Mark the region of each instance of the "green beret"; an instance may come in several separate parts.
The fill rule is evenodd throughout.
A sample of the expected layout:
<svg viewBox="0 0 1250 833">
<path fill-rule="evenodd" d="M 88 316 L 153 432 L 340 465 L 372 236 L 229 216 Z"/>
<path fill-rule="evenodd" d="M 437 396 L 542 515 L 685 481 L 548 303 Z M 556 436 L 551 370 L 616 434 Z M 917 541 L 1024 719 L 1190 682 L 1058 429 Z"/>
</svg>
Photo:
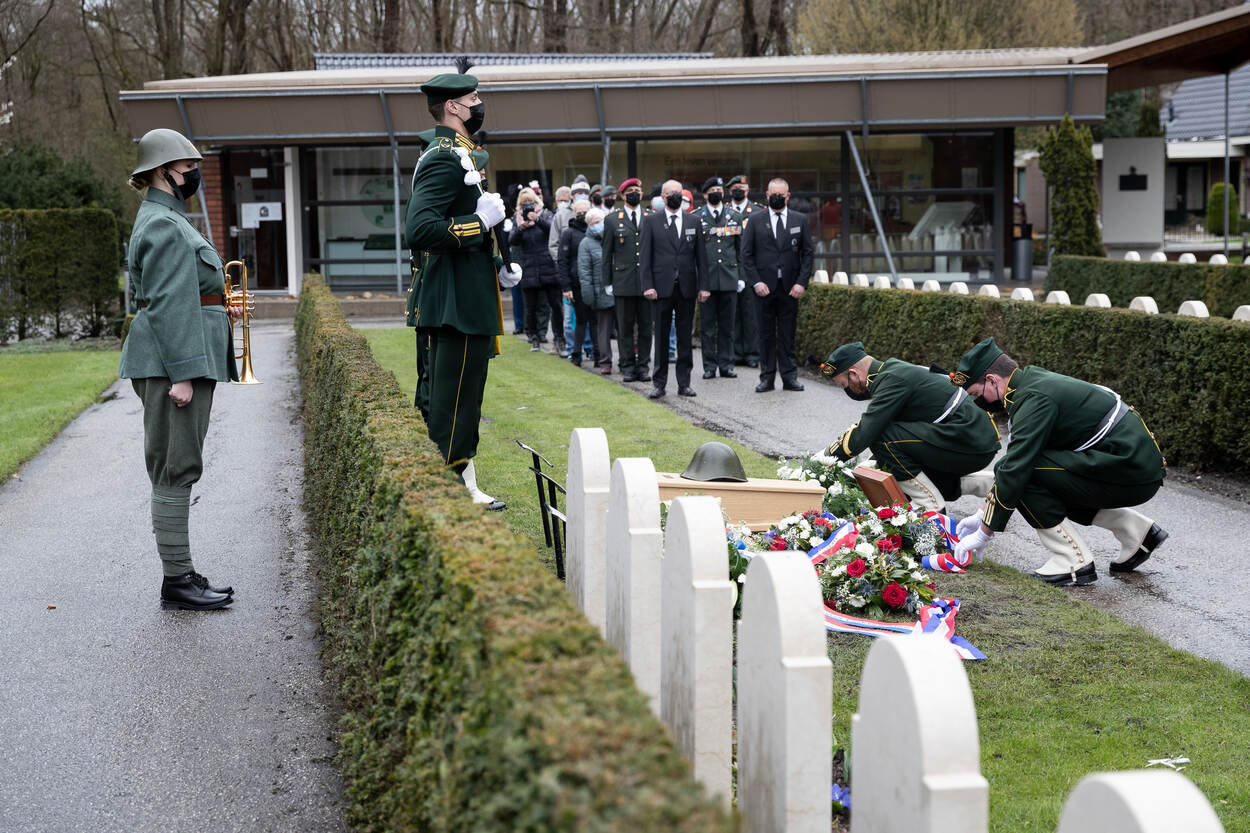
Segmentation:
<svg viewBox="0 0 1250 833">
<path fill-rule="evenodd" d="M 867 354 L 862 342 L 857 341 L 852 343 L 845 344 L 835 349 L 829 356 L 825 363 L 821 365 L 820 369 L 825 376 L 833 377 L 845 371 L 864 358 Z"/>
<path fill-rule="evenodd" d="M 473 75 L 445 73 L 436 76 L 421 86 L 421 91 L 426 94 L 428 104 L 436 104 L 461 97 L 475 91 L 478 85 L 478 79 Z"/>
<path fill-rule="evenodd" d="M 731 188 L 735 185 L 739 184 L 748 185 L 746 174 L 740 174 L 733 177 L 726 183 L 724 187 Z"/>
<path fill-rule="evenodd" d="M 960 360 L 955 372 L 949 375 L 953 384 L 966 389 L 969 385 L 977 382 L 986 374 L 987 370 L 994 361 L 1004 353 L 997 345 L 992 337 L 980 342 L 967 352 Z"/>
</svg>

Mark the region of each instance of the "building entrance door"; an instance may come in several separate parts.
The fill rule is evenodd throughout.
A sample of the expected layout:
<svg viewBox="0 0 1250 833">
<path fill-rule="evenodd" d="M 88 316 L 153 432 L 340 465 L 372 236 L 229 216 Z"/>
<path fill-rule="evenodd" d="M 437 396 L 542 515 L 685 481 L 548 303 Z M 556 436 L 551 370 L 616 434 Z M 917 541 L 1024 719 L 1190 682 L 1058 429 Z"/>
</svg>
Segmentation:
<svg viewBox="0 0 1250 833">
<path fill-rule="evenodd" d="M 230 150 L 225 157 L 226 176 L 232 184 L 228 214 L 230 218 L 230 250 L 233 259 L 241 260 L 247 265 L 250 289 L 264 291 L 285 291 L 287 287 L 287 261 L 285 225 L 290 219 L 284 216 L 285 180 L 284 157 L 281 149 L 268 150 Z"/>
</svg>

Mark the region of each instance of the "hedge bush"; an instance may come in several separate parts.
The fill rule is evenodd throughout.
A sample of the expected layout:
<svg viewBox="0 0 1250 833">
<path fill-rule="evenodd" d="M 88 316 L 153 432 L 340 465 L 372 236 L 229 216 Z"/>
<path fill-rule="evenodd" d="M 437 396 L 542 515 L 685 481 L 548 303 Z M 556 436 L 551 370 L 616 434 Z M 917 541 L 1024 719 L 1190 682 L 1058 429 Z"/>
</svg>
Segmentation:
<svg viewBox="0 0 1250 833">
<path fill-rule="evenodd" d="M 1207 199 L 1206 214 L 1206 229 L 1211 234 L 1232 236 L 1240 233 L 1239 199 L 1235 186 L 1229 185 L 1229 229 L 1225 233 L 1224 226 L 1224 199 L 1225 185 L 1222 181 L 1212 186 Z"/>
<path fill-rule="evenodd" d="M 1220 319 L 1198 319 L 1167 314 L 1151 315 L 1123 309 L 1102 309 L 947 294 L 812 284 L 800 305 L 796 346 L 799 357 L 823 359 L 838 344 L 861 339 L 871 353 L 879 357 L 892 356 L 926 365 L 934 362 L 953 370 L 963 352 L 988 335 L 1017 360 L 1111 387 L 1143 415 L 1170 464 L 1205 469 L 1250 470 L 1250 433 L 1244 429 L 1250 390 L 1250 324 Z"/>
<path fill-rule="evenodd" d="M 1185 300 L 1202 300 L 1212 315 L 1230 317 L 1239 305 L 1250 304 L 1250 265 L 1183 264 L 1174 262 L 1123 261 L 1104 258 L 1063 256 L 1054 258 L 1045 283 L 1045 291 L 1066 290 L 1074 304 L 1081 304 L 1090 293 L 1098 292 L 1107 294 L 1113 306 L 1127 308 L 1135 296 L 1151 296 L 1157 301 L 1160 311 L 1175 312 Z"/>
<path fill-rule="evenodd" d="M 118 228 L 113 214 L 101 208 L 18 210 L 0 209 L 0 344 L 14 337 L 21 339 L 38 330 L 46 330 L 58 338 L 70 335 L 100 336 L 117 309 L 117 282 L 121 264 Z"/>
<path fill-rule="evenodd" d="M 348 799 L 347 817 L 355 831 L 697 831 L 730 830 L 732 821 L 702 791 L 669 736 L 652 714 L 620 657 L 576 609 L 563 588 L 528 545 L 470 500 L 445 470 L 419 416 L 390 373 L 376 364 L 363 337 L 348 327 L 340 308 L 319 277 L 305 280 L 296 320 L 299 368 L 304 398 L 307 509 L 320 567 L 326 664 L 342 695 L 342 764 Z"/>
</svg>

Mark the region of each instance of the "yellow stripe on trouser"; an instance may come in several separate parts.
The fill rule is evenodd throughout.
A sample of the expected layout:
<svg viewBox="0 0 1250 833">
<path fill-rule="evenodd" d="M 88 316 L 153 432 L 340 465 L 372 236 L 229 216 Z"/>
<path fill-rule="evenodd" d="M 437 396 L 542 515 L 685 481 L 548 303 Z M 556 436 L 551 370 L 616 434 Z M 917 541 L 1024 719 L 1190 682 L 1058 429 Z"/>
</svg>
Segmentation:
<svg viewBox="0 0 1250 833">
<path fill-rule="evenodd" d="M 457 390 L 451 424 L 451 430 L 448 442 L 448 450 L 445 462 L 447 466 L 454 465 L 450 458 L 451 450 L 454 444 L 455 427 L 459 409 L 460 399 L 460 395 L 463 383 L 464 371 L 467 360 L 467 354 L 468 338 L 462 335 L 463 350 L 461 367 L 457 386 Z"/>
</svg>

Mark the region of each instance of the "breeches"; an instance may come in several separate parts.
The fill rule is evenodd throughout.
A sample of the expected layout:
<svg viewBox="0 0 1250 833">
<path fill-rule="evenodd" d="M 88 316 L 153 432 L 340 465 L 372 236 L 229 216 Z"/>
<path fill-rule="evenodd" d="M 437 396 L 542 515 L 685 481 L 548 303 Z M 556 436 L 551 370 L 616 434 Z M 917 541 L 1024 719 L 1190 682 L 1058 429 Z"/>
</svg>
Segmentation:
<svg viewBox="0 0 1250 833">
<path fill-rule="evenodd" d="M 988 467 L 994 456 L 994 451 L 970 453 L 949 450 L 933 444 L 923 437 L 934 427 L 926 423 L 901 423 L 890 424 L 870 447 L 874 459 L 879 467 L 895 475 L 898 480 L 910 480 L 923 472 L 938 488 L 945 500 L 956 500 L 960 495 L 959 477 Z"/>
<path fill-rule="evenodd" d="M 493 336 L 465 334 L 447 327 L 420 331 L 429 336 L 427 367 L 429 383 L 428 415 L 427 422 L 430 436 L 437 446 L 445 464 L 460 472 L 475 454 L 478 443 L 481 408 L 489 361 L 494 354 Z"/>
</svg>

